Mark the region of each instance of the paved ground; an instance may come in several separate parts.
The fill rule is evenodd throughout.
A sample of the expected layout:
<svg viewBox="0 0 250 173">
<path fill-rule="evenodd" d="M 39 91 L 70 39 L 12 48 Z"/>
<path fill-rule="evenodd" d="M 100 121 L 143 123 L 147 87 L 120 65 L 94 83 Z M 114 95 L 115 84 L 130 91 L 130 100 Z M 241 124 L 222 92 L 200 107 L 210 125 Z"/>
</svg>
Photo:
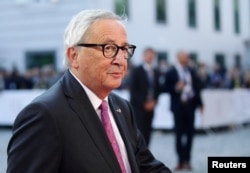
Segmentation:
<svg viewBox="0 0 250 173">
<path fill-rule="evenodd" d="M 250 156 L 250 136 L 249 138 L 250 130 L 250 125 L 247 126 L 242 126 L 235 128 L 227 130 L 219 131 L 210 131 L 207 133 L 202 133 L 197 134 L 194 141 L 193 150 L 193 155 L 192 164 L 194 168 L 193 173 L 207 173 L 207 156 Z M 151 143 L 150 148 L 155 156 L 171 168 L 174 168 L 177 159 L 174 150 L 174 137 L 172 132 L 155 131 L 153 134 Z M 0 173 L 6 173 L 7 158 L 6 151 L 7 144 L 11 135 L 10 129 L 0 128 Z M 185 173 L 185 171 L 180 172 Z"/>
</svg>

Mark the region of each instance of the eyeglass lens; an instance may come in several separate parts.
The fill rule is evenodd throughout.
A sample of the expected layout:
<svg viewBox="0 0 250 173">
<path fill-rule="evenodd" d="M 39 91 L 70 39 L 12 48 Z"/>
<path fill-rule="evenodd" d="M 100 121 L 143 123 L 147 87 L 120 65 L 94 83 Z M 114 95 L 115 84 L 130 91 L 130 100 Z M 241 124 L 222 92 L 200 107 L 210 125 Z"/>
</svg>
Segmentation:
<svg viewBox="0 0 250 173">
<path fill-rule="evenodd" d="M 126 47 L 120 47 L 116 45 L 110 44 L 108 44 L 104 46 L 103 49 L 104 56 L 108 58 L 112 58 L 117 55 L 117 54 L 119 50 L 120 49 L 126 53 L 126 58 L 128 58 L 132 57 L 134 48 L 132 47 L 124 46 Z"/>
</svg>

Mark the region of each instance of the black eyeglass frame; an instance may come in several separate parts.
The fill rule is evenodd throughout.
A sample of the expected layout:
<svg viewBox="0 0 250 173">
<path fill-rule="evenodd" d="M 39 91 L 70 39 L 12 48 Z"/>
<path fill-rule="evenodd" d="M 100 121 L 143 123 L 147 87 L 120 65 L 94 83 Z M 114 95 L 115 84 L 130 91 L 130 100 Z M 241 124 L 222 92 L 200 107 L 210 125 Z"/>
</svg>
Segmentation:
<svg viewBox="0 0 250 173">
<path fill-rule="evenodd" d="M 135 51 L 136 47 L 135 45 L 131 45 L 131 44 L 124 46 L 119 46 L 113 43 L 112 44 L 110 43 L 104 44 L 100 44 L 84 43 L 78 43 L 77 46 L 86 47 L 90 47 L 101 46 L 102 48 L 103 56 L 106 58 L 110 59 L 115 58 L 116 54 L 117 55 L 119 51 L 119 49 L 123 50 L 127 49 L 126 46 L 127 48 L 128 46 L 128 50 L 127 50 L 128 56 L 127 55 L 126 59 L 131 59 Z M 111 57 L 109 57 L 105 56 L 105 54 L 104 50 L 105 46 L 108 46 L 106 45 L 111 45 L 116 47 L 117 49 L 113 56 Z M 131 52 L 129 50 L 130 48 Z"/>
</svg>

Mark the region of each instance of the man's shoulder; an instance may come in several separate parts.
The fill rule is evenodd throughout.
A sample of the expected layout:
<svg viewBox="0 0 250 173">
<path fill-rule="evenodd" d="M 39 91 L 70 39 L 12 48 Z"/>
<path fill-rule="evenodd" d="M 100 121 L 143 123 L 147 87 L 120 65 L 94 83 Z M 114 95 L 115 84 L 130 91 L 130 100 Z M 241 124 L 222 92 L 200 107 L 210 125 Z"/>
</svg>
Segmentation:
<svg viewBox="0 0 250 173">
<path fill-rule="evenodd" d="M 177 73 L 177 70 L 175 66 L 174 65 L 170 67 L 169 67 L 167 71 L 167 74 L 170 74 Z"/>
<path fill-rule="evenodd" d="M 39 104 L 48 105 L 48 107 L 54 107 L 52 106 L 61 103 L 63 100 L 64 95 L 63 92 L 62 87 L 60 81 L 57 81 L 53 86 L 46 90 L 41 94 L 32 100 L 31 104 Z"/>
<path fill-rule="evenodd" d="M 133 69 L 135 71 L 142 70 L 143 69 L 143 65 L 141 64 L 134 66 Z"/>
<path fill-rule="evenodd" d="M 120 94 L 114 91 L 112 92 L 111 93 L 109 97 L 113 100 L 111 101 L 113 101 L 124 104 L 128 104 L 125 102 L 128 102 L 125 98 L 120 95 L 118 95 Z"/>
</svg>

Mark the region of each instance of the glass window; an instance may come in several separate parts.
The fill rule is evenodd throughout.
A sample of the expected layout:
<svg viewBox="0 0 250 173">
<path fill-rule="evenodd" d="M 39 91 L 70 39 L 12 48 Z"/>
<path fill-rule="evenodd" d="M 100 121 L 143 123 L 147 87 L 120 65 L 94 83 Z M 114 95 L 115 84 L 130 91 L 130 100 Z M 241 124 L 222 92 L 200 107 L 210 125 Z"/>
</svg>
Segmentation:
<svg viewBox="0 0 250 173">
<path fill-rule="evenodd" d="M 157 22 L 162 23 L 166 23 L 166 0 L 157 0 L 156 3 L 156 16 Z"/>
<path fill-rule="evenodd" d="M 128 17 L 129 17 L 129 8 L 128 10 L 129 5 L 128 2 L 129 4 L 128 0 L 115 0 L 115 13 L 121 16 L 127 15 L 125 16 Z"/>
<path fill-rule="evenodd" d="M 157 52 L 157 58 L 158 62 L 162 61 L 163 60 L 167 62 L 168 61 L 168 57 L 167 52 Z"/>
<path fill-rule="evenodd" d="M 191 66 L 196 68 L 198 66 L 198 62 L 197 53 L 191 52 L 193 53 L 189 53 L 190 63 Z"/>
<path fill-rule="evenodd" d="M 235 54 L 235 67 L 239 68 L 240 70 L 241 66 L 241 57 L 238 53 L 236 56 Z"/>
<path fill-rule="evenodd" d="M 222 54 L 216 54 L 215 57 L 215 61 L 216 63 L 219 67 L 221 74 L 224 76 L 226 72 L 225 60 L 225 56 Z"/>
<path fill-rule="evenodd" d="M 27 52 L 26 55 L 26 68 L 29 69 L 36 67 L 42 67 L 46 65 L 50 65 L 55 66 L 55 52 L 53 51 L 46 51 L 42 52 L 38 51 L 40 52 L 33 51 L 35 52 L 31 51 L 33 52 Z"/>
<path fill-rule="evenodd" d="M 239 8 L 239 0 L 234 0 L 234 27 L 235 33 L 239 33 L 240 31 L 240 23 Z"/>
<path fill-rule="evenodd" d="M 220 0 L 214 0 L 214 24 L 215 30 L 219 31 L 221 28 L 221 22 L 220 19 L 221 21 L 220 10 Z"/>
<path fill-rule="evenodd" d="M 196 27 L 196 0 L 188 0 L 188 23 L 190 27 Z"/>
</svg>

